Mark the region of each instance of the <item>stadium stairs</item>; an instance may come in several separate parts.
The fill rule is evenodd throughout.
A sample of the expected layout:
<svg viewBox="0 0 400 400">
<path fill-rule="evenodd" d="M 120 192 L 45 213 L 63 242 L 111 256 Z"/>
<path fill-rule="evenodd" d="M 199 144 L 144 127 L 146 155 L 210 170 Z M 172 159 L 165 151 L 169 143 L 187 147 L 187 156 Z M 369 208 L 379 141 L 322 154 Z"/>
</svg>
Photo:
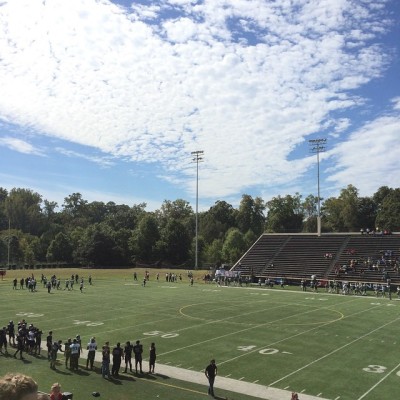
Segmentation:
<svg viewBox="0 0 400 400">
<path fill-rule="evenodd" d="M 386 282 L 385 270 L 390 279 L 392 284 L 400 284 L 400 275 L 395 260 L 400 261 L 400 234 L 382 235 L 371 235 L 356 233 L 341 233 L 337 234 L 323 234 L 319 236 L 315 234 L 262 234 L 258 239 L 230 270 L 235 271 L 240 271 L 242 277 L 249 277 L 256 283 L 259 278 L 279 279 L 283 278 L 289 281 L 309 280 L 315 274 L 318 280 L 331 280 L 335 279 L 379 283 Z M 377 261 L 382 259 L 379 269 L 368 267 L 367 260 L 376 265 Z M 356 262 L 355 268 L 349 269 L 351 261 Z"/>
</svg>

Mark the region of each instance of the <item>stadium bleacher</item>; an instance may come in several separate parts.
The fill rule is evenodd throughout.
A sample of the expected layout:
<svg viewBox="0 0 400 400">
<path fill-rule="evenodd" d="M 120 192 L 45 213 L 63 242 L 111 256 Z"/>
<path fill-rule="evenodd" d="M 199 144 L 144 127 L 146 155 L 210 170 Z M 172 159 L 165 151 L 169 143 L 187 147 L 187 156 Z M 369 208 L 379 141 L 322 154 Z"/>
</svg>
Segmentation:
<svg viewBox="0 0 400 400">
<path fill-rule="evenodd" d="M 263 234 L 258 239 L 230 270 L 239 271 L 242 276 L 251 277 L 255 282 L 260 278 L 283 278 L 291 280 L 310 279 L 311 275 L 316 275 L 319 280 L 345 279 L 355 281 L 381 282 L 389 276 L 393 284 L 400 284 L 400 278 L 398 266 L 400 259 L 400 234 L 382 235 L 362 235 L 358 233 L 341 233 L 339 234 L 323 234 L 319 236 L 315 234 Z"/>
</svg>

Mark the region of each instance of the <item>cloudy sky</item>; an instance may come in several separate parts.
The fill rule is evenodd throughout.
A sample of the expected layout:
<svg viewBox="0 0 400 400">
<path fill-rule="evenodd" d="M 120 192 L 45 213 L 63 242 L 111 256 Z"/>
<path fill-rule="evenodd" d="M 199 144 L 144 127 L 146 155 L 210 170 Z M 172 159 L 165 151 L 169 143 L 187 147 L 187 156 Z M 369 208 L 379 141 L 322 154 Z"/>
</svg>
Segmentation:
<svg viewBox="0 0 400 400">
<path fill-rule="evenodd" d="M 396 0 L 114 0 L 0 0 L 0 186 L 9 189 L 16 187 L 28 188 L 61 205 L 65 197 L 79 191 L 84 199 L 131 205 L 146 201 L 148 210 L 159 208 L 164 200 L 186 199 L 195 207 L 196 189 L 196 166 L 190 152 L 205 151 L 199 166 L 199 207 L 206 210 L 218 200 L 225 200 L 237 207 L 243 193 L 269 200 L 272 196 L 300 193 L 304 196 L 317 193 L 317 156 L 310 151 L 309 139 L 327 138 L 326 151 L 320 155 L 321 197 L 335 196 L 349 184 L 355 185 L 362 196 L 370 196 L 381 186 L 400 187 L 400 57 L 400 2 Z"/>
</svg>

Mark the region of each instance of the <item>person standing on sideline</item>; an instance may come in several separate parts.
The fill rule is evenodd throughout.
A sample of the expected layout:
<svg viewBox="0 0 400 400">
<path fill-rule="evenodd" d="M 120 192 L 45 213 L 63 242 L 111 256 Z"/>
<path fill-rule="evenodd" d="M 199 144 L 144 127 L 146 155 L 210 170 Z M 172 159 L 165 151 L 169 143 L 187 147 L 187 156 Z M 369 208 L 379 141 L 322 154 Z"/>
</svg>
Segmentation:
<svg viewBox="0 0 400 400">
<path fill-rule="evenodd" d="M 140 373 L 143 374 L 142 367 L 142 360 L 143 346 L 141 345 L 139 340 L 137 340 L 135 346 L 133 346 L 133 350 L 135 359 L 135 368 L 136 374 L 138 373 L 137 366 L 138 368 L 138 363 L 140 368 Z"/>
<path fill-rule="evenodd" d="M 120 345 L 120 342 L 118 342 L 116 346 L 116 347 L 113 348 L 112 353 L 113 359 L 112 372 L 111 370 L 112 376 L 117 377 L 119 376 L 119 372 L 123 355 L 123 350 Z"/>
<path fill-rule="evenodd" d="M 156 343 L 152 342 L 150 347 L 149 360 L 149 373 L 154 373 L 155 364 L 156 358 L 156 351 L 155 344 Z"/>
<path fill-rule="evenodd" d="M 108 340 L 102 348 L 102 366 L 101 368 L 102 376 L 104 379 L 107 375 L 108 380 L 110 377 L 110 368 L 109 370 L 110 362 L 110 350 L 109 343 Z"/>
<path fill-rule="evenodd" d="M 52 360 L 51 359 L 51 352 L 53 340 L 52 334 L 54 333 L 51 331 L 50 330 L 46 338 L 46 345 L 48 353 L 48 361 Z"/>
<path fill-rule="evenodd" d="M 70 358 L 70 366 L 72 371 L 78 371 L 79 367 L 79 363 L 80 347 L 78 342 L 76 338 L 75 338 L 70 346 L 71 351 Z"/>
<path fill-rule="evenodd" d="M 90 365 L 90 370 L 93 370 L 94 361 L 95 359 L 95 355 L 97 348 L 97 344 L 94 337 L 92 337 L 90 341 L 87 345 L 87 349 L 88 351 L 87 355 L 86 368 L 88 370 Z"/>
<path fill-rule="evenodd" d="M 132 372 L 132 360 L 131 362 L 132 356 L 133 347 L 130 342 L 131 341 L 127 341 L 124 348 L 124 353 L 125 367 L 125 371 L 123 372 L 127 373 L 127 372 L 128 364 L 130 368 L 130 372 Z"/>
<path fill-rule="evenodd" d="M 205 375 L 207 378 L 209 382 L 209 385 L 208 394 L 214 397 L 214 384 L 215 378 L 217 374 L 217 367 L 215 363 L 215 359 L 213 359 L 209 362 L 211 363 L 206 367 L 205 371 Z"/>
<path fill-rule="evenodd" d="M 66 368 L 70 368 L 71 349 L 72 340 L 73 339 L 69 338 L 68 339 L 64 346 L 65 365 Z"/>
<path fill-rule="evenodd" d="M 58 340 L 60 341 L 55 341 L 52 345 L 51 353 L 50 368 L 52 369 L 56 369 L 56 365 L 57 355 L 58 351 L 62 351 L 62 340 Z"/>
</svg>

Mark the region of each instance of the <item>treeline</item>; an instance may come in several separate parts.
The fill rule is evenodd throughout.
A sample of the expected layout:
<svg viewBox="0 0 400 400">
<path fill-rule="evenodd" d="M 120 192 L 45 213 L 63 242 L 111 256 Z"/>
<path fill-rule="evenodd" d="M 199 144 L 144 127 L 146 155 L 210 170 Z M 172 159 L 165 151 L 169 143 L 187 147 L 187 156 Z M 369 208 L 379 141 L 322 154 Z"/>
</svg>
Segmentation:
<svg viewBox="0 0 400 400">
<path fill-rule="evenodd" d="M 28 189 L 14 188 L 10 192 L 0 187 L 0 261 L 3 265 L 30 266 L 47 263 L 57 263 L 87 266 L 111 266 L 156 265 L 193 268 L 195 258 L 195 213 L 189 203 L 182 199 L 172 201 L 166 200 L 157 211 L 146 211 L 146 203 L 130 206 L 121 204 L 85 201 L 80 193 L 74 193 L 64 199 L 64 203 L 59 207 L 57 203 L 42 199 L 41 195 Z M 218 201 L 208 210 L 198 214 L 198 267 L 224 263 L 233 264 L 263 232 L 278 233 L 317 232 L 317 197 L 310 195 L 304 198 L 297 192 L 295 195 L 277 196 L 266 202 L 259 197 L 243 195 L 238 209 L 224 201 Z M 356 188 L 351 185 L 341 191 L 339 196 L 321 200 L 322 232 L 353 232 L 368 228 L 373 230 L 377 227 L 383 230 L 400 231 L 400 190 L 383 186 L 371 197 L 360 197 Z"/>
</svg>

